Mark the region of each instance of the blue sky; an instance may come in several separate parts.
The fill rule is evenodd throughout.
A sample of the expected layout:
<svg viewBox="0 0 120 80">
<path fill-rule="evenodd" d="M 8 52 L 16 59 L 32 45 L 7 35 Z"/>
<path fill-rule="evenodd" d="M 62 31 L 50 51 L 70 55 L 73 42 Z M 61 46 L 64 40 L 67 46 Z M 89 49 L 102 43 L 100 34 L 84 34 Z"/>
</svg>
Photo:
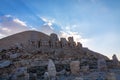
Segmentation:
<svg viewBox="0 0 120 80">
<path fill-rule="evenodd" d="M 47 33 L 55 32 L 61 37 L 75 36 L 74 37 L 76 41 L 81 41 L 83 44 L 83 46 L 88 47 L 93 50 L 97 52 L 99 52 L 111 58 L 112 55 L 115 54 L 120 58 L 120 36 L 119 38 L 120 30 L 120 0 L 1 0 L 0 3 L 0 36 L 1 38 L 18 32 L 23 31 L 30 29 L 33 29 Z"/>
</svg>

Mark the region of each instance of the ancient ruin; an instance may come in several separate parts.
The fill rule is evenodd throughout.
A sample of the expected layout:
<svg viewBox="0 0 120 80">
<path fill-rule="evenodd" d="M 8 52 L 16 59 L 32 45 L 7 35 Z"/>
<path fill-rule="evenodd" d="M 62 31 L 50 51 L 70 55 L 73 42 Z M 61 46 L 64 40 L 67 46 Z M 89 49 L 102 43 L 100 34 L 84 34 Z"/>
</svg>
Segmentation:
<svg viewBox="0 0 120 80">
<path fill-rule="evenodd" d="M 83 47 L 81 42 L 75 42 L 73 37 L 68 37 L 68 39 L 64 38 L 60 38 L 54 33 L 50 34 L 52 35 L 47 35 L 43 33 L 35 31 L 27 31 L 19 33 L 0 39 L 0 80 L 120 80 L 120 63 L 116 56 L 117 55 L 113 55 L 113 59 L 112 60 L 105 56 L 99 53 L 92 51 L 87 48 Z"/>
</svg>

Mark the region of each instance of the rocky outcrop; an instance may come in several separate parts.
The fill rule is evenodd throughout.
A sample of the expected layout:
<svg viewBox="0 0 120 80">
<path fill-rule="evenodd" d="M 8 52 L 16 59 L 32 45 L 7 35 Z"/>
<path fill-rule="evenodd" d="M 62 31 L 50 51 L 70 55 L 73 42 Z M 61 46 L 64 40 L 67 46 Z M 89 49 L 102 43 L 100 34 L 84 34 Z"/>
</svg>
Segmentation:
<svg viewBox="0 0 120 80">
<path fill-rule="evenodd" d="M 9 66 L 11 63 L 11 61 L 7 60 L 2 60 L 4 61 L 0 61 L 0 68 L 4 68 Z"/>
<path fill-rule="evenodd" d="M 107 66 L 106 62 L 104 58 L 99 58 L 98 61 L 98 69 L 101 71 L 106 71 L 107 70 Z"/>
<path fill-rule="evenodd" d="M 119 68 L 120 67 L 120 63 L 116 55 L 115 54 L 112 56 L 113 66 L 115 68 Z"/>
<path fill-rule="evenodd" d="M 115 73 L 111 73 L 111 72 L 107 74 L 106 79 L 109 80 L 117 80 L 116 77 Z"/>
<path fill-rule="evenodd" d="M 10 54 L 10 59 L 14 59 L 20 57 L 20 53 L 13 53 L 15 54 Z"/>
<path fill-rule="evenodd" d="M 61 38 L 60 41 L 57 35 L 53 33 L 49 36 L 43 33 L 34 31 L 28 31 L 20 33 L 1 39 L 0 40 L 0 49 L 1 47 L 0 56 L 0 79 L 4 78 L 12 80 L 37 80 L 38 77 L 41 80 L 47 80 L 51 79 L 53 80 L 57 79 L 64 80 L 82 80 L 82 76 L 83 76 L 89 75 L 93 77 L 95 76 L 89 74 L 92 73 L 99 71 L 105 72 L 109 69 L 108 60 L 110 63 L 114 68 L 115 69 L 119 69 L 119 62 L 116 56 L 114 55 L 112 60 L 101 54 L 90 50 L 88 48 L 84 48 L 80 42 L 77 42 L 77 45 L 76 43 L 73 38 L 74 37 L 69 37 L 68 40 L 65 38 Z M 98 76 L 94 78 L 99 78 Z M 118 66 L 117 68 L 114 66 Z"/>
</svg>

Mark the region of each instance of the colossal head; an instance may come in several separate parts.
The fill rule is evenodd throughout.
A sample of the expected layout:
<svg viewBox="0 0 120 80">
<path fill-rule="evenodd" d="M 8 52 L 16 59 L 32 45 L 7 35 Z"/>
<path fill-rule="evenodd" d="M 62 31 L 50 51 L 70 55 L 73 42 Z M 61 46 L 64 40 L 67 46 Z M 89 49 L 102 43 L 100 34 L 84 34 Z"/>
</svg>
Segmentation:
<svg viewBox="0 0 120 80">
<path fill-rule="evenodd" d="M 53 33 L 51 33 L 50 36 L 50 40 L 54 41 L 58 41 L 59 40 L 57 34 Z"/>
</svg>

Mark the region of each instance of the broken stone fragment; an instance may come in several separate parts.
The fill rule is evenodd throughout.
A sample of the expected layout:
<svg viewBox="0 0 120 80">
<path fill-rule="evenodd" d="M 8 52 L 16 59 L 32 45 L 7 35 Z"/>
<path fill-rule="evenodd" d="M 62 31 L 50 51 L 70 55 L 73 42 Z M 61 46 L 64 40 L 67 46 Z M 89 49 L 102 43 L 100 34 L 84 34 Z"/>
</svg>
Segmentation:
<svg viewBox="0 0 120 80">
<path fill-rule="evenodd" d="M 107 80 L 116 80 L 116 76 L 115 73 L 108 73 L 107 76 Z"/>
<path fill-rule="evenodd" d="M 20 67 L 16 69 L 13 76 L 12 77 L 13 80 L 23 80 L 21 79 L 25 80 L 29 80 L 29 74 L 27 72 L 27 67 Z"/>
<path fill-rule="evenodd" d="M 54 62 L 50 59 L 48 63 L 48 73 L 50 77 L 56 77 L 56 68 Z"/>
<path fill-rule="evenodd" d="M 72 61 L 70 64 L 71 73 L 74 75 L 79 75 L 80 71 L 80 61 Z"/>
<path fill-rule="evenodd" d="M 75 80 L 84 80 L 84 79 L 80 77 L 76 77 Z"/>
<path fill-rule="evenodd" d="M 18 58 L 20 55 L 20 53 L 14 53 L 16 54 L 11 54 L 10 57 L 12 59 Z"/>
<path fill-rule="evenodd" d="M 0 61 L 0 68 L 4 68 L 9 66 L 11 63 L 11 61 L 7 60 L 3 61 Z"/>
</svg>

